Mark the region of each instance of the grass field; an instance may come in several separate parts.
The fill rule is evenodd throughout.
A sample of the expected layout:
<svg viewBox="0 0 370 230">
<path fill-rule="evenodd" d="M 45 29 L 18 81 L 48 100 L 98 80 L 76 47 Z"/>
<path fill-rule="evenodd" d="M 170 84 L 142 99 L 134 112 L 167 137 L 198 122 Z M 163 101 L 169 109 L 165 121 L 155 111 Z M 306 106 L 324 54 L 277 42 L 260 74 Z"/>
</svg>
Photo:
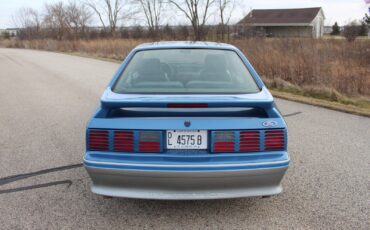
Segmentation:
<svg viewBox="0 0 370 230">
<path fill-rule="evenodd" d="M 292 95 L 305 96 L 359 108 L 370 111 L 370 39 L 361 39 L 351 42 L 341 39 L 322 39 L 318 40 L 310 39 L 255 39 L 232 40 L 228 43 L 234 44 L 243 51 L 268 86 L 277 91 Z M 53 40 L 6 40 L 0 41 L 0 46 L 6 47 L 35 49 L 71 53 L 87 56 L 122 61 L 132 48 L 141 43 L 151 41 L 136 39 L 98 39 L 94 40 L 57 41 Z"/>
</svg>

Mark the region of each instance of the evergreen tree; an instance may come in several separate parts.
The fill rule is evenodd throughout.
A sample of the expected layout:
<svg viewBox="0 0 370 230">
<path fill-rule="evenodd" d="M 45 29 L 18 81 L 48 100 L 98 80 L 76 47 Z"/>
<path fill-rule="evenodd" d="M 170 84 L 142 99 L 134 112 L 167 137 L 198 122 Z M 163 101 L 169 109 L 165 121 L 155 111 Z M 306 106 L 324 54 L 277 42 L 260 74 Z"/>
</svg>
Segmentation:
<svg viewBox="0 0 370 230">
<path fill-rule="evenodd" d="M 367 24 L 364 20 L 359 27 L 359 36 L 367 36 L 369 31 L 369 24 Z"/>
<path fill-rule="evenodd" d="M 340 35 L 340 27 L 339 27 L 337 22 L 334 22 L 336 23 L 332 26 L 332 30 L 331 35 Z"/>
<path fill-rule="evenodd" d="M 363 19 L 363 20 L 366 24 L 370 26 L 370 16 L 366 13 Z"/>
</svg>

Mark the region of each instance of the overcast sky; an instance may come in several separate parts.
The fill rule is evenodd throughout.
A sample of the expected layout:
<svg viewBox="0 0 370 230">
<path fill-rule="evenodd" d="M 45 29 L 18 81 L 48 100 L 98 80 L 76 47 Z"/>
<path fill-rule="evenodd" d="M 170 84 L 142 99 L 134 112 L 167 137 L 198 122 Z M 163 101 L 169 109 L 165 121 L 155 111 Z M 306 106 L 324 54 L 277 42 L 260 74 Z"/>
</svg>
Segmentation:
<svg viewBox="0 0 370 230">
<path fill-rule="evenodd" d="M 326 17 L 325 25 L 332 25 L 336 20 L 341 25 L 345 24 L 353 20 L 360 20 L 369 9 L 364 0 L 242 0 L 242 6 L 237 7 L 234 13 L 231 21 L 236 22 L 246 15 L 251 9 L 272 8 L 291 8 L 314 7 L 322 6 Z M 20 7 L 30 7 L 41 10 L 45 2 L 56 2 L 61 0 L 0 0 L 0 28 L 14 27 L 15 26 L 12 21 L 12 17 Z"/>
</svg>

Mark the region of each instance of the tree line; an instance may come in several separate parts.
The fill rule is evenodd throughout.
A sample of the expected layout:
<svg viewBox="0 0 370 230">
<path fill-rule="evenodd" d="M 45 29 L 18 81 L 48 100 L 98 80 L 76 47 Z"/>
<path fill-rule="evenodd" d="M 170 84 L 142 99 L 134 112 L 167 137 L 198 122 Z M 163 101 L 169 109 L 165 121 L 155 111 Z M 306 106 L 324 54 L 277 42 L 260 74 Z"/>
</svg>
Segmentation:
<svg viewBox="0 0 370 230">
<path fill-rule="evenodd" d="M 334 23 L 332 27 L 332 32 L 329 34 L 333 36 L 337 36 L 341 35 L 344 36 L 347 40 L 351 42 L 355 40 L 358 36 L 368 36 L 369 32 L 370 24 L 370 17 L 367 13 L 365 15 L 361 21 L 354 21 L 350 22 L 341 29 L 337 22 Z"/>
<path fill-rule="evenodd" d="M 190 35 L 195 40 L 201 40 L 205 38 L 211 27 L 215 30 L 222 40 L 231 33 L 228 27 L 232 14 L 236 6 L 240 3 L 239 0 L 71 0 L 67 2 L 63 1 L 49 3 L 45 3 L 41 10 L 27 7 L 19 9 L 13 17 L 14 25 L 20 29 L 17 36 L 21 39 L 27 39 L 50 38 L 59 40 L 66 39 L 94 38 L 103 37 L 130 37 L 134 38 L 147 37 L 155 39 L 161 38 L 165 35 L 174 38 L 179 37 L 187 39 Z M 210 18 L 213 18 L 213 26 L 209 26 Z M 135 25 L 123 27 L 124 24 Z M 181 16 L 182 20 L 178 19 Z"/>
</svg>

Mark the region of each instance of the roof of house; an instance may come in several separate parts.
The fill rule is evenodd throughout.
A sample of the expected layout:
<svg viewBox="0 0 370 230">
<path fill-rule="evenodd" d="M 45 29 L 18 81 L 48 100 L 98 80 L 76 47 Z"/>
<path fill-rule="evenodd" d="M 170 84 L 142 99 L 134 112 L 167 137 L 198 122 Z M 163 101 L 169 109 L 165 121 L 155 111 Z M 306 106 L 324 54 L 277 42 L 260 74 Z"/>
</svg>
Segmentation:
<svg viewBox="0 0 370 230">
<path fill-rule="evenodd" d="M 238 24 L 296 24 L 308 24 L 312 22 L 321 10 L 321 7 L 316 7 L 314 8 L 309 8 L 287 9 L 256 9 L 251 11 L 246 17 L 241 20 Z"/>
</svg>

